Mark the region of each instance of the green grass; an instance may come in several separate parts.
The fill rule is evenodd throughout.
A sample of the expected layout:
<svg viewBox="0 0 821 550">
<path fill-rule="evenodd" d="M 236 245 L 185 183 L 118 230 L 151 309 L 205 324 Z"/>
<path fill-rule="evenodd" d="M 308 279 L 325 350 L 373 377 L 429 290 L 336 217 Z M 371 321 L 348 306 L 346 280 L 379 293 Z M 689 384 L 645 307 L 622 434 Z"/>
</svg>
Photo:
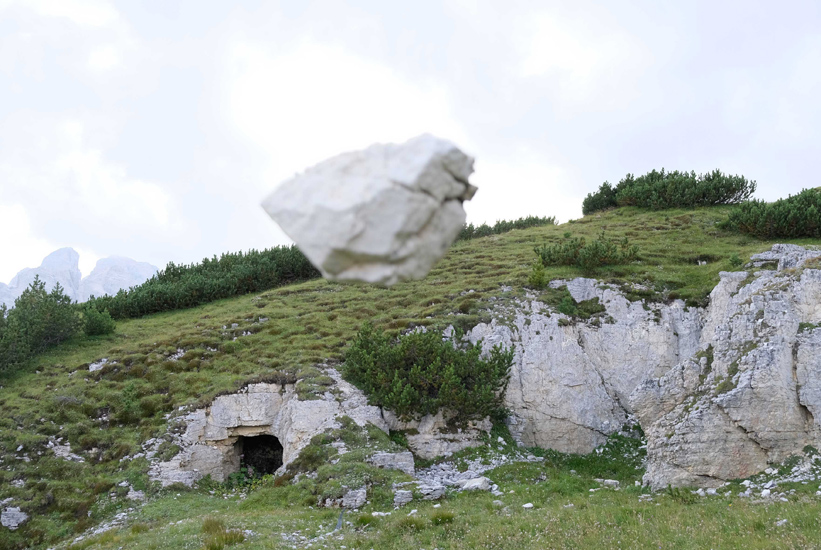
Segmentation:
<svg viewBox="0 0 821 550">
<path fill-rule="evenodd" d="M 0 548 L 44 547 L 66 539 L 130 506 L 117 483 L 125 480 L 154 499 L 164 494 L 148 482 L 146 459 L 119 461 L 137 452 L 146 439 L 163 435 L 168 429 L 166 416 L 182 407 L 199 407 L 210 403 L 216 395 L 234 391 L 254 380 L 295 381 L 301 397 L 310 399 L 323 393 L 331 382 L 316 365 L 338 362 L 359 328 L 367 321 L 393 334 L 420 324 L 438 330 L 452 323 L 466 329 L 489 317 L 490 297 L 524 296 L 534 257 L 533 247 L 562 241 L 565 233 L 592 239 L 605 230 L 612 239 L 626 237 L 641 248 L 638 262 L 599 269 L 594 275 L 612 285 L 630 290 L 633 299 L 656 300 L 682 298 L 691 305 L 704 304 L 721 270 L 732 270 L 731 259 L 736 254 L 746 262 L 750 255 L 767 249 L 773 244 L 718 229 L 717 223 L 726 218 L 729 207 L 653 212 L 625 208 L 599 213 L 559 226 L 537 227 L 456 243 L 425 280 L 384 288 L 317 280 L 215 302 L 204 306 L 118 322 L 115 334 L 73 340 L 35 359 L 27 367 L 0 375 L 0 499 L 15 498 L 33 518 L 15 533 L 3 532 Z M 73 464 L 56 458 L 46 448 L 49 438 L 61 438 L 87 461 Z M 450 524 L 421 529 L 417 532 L 458 532 L 471 521 L 458 514 Z M 548 280 L 584 275 L 575 267 L 545 267 Z M 488 536 L 506 532 L 516 540 L 500 517 L 489 521 Z M 103 357 L 111 360 L 101 371 L 89 373 L 86 365 Z M 155 535 L 153 528 L 149 533 L 121 533 L 118 537 L 148 539 Z M 796 244 L 818 244 L 817 240 L 791 240 Z M 184 525 L 169 528 L 169 533 L 184 532 Z M 184 353 L 177 361 L 169 359 L 179 349 Z M 22 488 L 11 484 L 25 479 Z M 368 541 L 377 535 L 362 534 Z M 173 455 L 170 444 L 163 450 Z M 595 303 L 588 313 L 596 315 Z M 542 294 L 549 301 L 550 289 Z M 504 294 L 503 285 L 513 289 Z"/>
</svg>

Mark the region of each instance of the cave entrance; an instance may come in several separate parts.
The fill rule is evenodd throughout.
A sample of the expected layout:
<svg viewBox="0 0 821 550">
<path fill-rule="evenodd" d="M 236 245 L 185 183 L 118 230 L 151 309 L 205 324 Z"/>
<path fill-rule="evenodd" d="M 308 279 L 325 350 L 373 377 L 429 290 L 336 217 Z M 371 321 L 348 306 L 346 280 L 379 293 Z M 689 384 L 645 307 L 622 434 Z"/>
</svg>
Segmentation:
<svg viewBox="0 0 821 550">
<path fill-rule="evenodd" d="M 249 437 L 240 437 L 237 443 L 241 459 L 240 463 L 241 467 L 247 467 L 251 470 L 249 473 L 254 476 L 261 476 L 267 474 L 272 474 L 283 465 L 283 447 L 278 438 L 271 435 L 260 435 Z"/>
</svg>

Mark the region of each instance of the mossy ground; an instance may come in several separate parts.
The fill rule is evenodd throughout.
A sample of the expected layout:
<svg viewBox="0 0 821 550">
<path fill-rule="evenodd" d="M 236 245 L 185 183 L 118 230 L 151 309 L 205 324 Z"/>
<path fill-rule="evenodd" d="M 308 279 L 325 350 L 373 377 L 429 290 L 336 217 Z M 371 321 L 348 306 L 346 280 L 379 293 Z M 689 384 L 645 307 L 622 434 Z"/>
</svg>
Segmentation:
<svg viewBox="0 0 821 550">
<path fill-rule="evenodd" d="M 33 518 L 15 533 L 3 532 L 0 548 L 44 547 L 67 538 L 129 506 L 116 484 L 124 480 L 156 497 L 162 494 L 148 483 L 146 459 L 120 460 L 139 451 L 142 442 L 169 430 L 166 417 L 182 407 L 204 406 L 220 393 L 231 392 L 254 380 L 297 381 L 303 399 L 322 393 L 332 381 L 316 365 L 338 362 L 361 324 L 367 321 L 394 333 L 420 324 L 440 329 L 452 323 L 465 329 L 488 317 L 489 298 L 503 295 L 503 286 L 512 288 L 507 295 L 523 295 L 534 258 L 533 246 L 562 241 L 566 234 L 593 239 L 604 230 L 609 238 L 626 238 L 640 247 L 639 260 L 628 265 L 602 268 L 594 276 L 617 286 L 643 285 L 635 299 L 686 299 L 691 305 L 704 304 L 721 270 L 733 270 L 733 255 L 745 259 L 773 244 L 721 230 L 716 225 L 727 217 L 727 207 L 655 212 L 626 208 L 599 213 L 559 226 L 537 227 L 456 243 L 426 279 L 385 288 L 316 280 L 185 310 L 120 322 L 113 335 L 75 340 L 33 360 L 27 367 L 0 374 L 0 500 L 13 497 Z M 507 518 L 489 514 L 488 528 L 466 529 L 474 520 L 458 514 L 454 521 L 430 531 L 462 533 L 452 544 L 466 544 L 480 534 L 512 536 Z M 61 438 L 86 460 L 82 463 L 65 462 L 46 448 L 49 438 Z M 522 515 L 526 531 L 557 528 L 549 517 Z M 572 267 L 547 267 L 548 279 L 577 277 L 585 274 Z M 143 512 L 168 507 L 176 517 L 181 513 L 172 497 L 164 497 Z M 483 496 L 465 496 L 455 500 L 469 507 L 484 507 Z M 87 364 L 104 357 L 111 361 L 100 371 L 89 373 Z M 209 501 L 207 496 L 186 494 L 178 498 L 193 504 Z M 310 512 L 285 510 L 283 514 L 309 521 Z M 390 529 L 400 542 L 417 534 Z M 578 526 L 588 531 L 597 524 L 588 518 Z M 401 547 L 400 543 L 379 543 L 376 547 Z M 819 244 L 807 239 L 790 241 L 799 244 Z M 522 485 L 522 494 L 540 490 Z M 714 516 L 711 511 L 702 517 L 706 523 Z M 627 501 L 612 505 L 612 514 Z M 154 529 L 138 539 L 154 536 Z"/>
</svg>

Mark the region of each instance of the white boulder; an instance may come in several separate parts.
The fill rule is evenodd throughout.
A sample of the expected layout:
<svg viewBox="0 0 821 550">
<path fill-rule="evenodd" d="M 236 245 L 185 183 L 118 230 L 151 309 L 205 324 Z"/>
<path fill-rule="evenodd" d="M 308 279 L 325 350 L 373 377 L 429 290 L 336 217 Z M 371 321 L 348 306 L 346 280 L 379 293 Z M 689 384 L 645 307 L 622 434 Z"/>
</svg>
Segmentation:
<svg viewBox="0 0 821 550">
<path fill-rule="evenodd" d="M 375 144 L 364 150 L 345 153 L 329 159 L 282 183 L 261 205 L 266 211 L 294 241 L 325 278 L 333 280 L 353 280 L 389 285 L 404 280 L 423 278 L 446 251 L 460 232 L 466 217 L 461 202 L 471 199 L 477 189 L 467 181 L 475 160 L 447 141 L 425 133 L 403 144 Z"/>
</svg>

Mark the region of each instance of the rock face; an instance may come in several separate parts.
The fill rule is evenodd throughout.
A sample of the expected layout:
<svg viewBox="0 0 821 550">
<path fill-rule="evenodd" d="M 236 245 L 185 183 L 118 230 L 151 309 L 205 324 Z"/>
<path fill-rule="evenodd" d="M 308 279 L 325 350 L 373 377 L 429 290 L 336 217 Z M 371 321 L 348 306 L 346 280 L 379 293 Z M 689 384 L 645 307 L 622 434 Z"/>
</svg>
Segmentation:
<svg viewBox="0 0 821 550">
<path fill-rule="evenodd" d="M 396 430 L 407 431 L 406 437 L 409 447 L 415 455 L 425 459 L 430 459 L 441 456 L 446 456 L 470 447 L 483 445 L 482 436 L 490 432 L 492 425 L 489 419 L 471 423 L 464 429 L 453 429 L 441 411 L 435 415 L 427 415 L 416 421 L 401 422 L 392 411 L 383 410 L 383 416 L 390 430 Z"/>
<path fill-rule="evenodd" d="M 7 286 L 0 282 L 0 303 L 13 307 L 15 299 L 38 277 L 44 282 L 47 291 L 51 291 L 58 282 L 63 288 L 64 294 L 74 301 L 82 302 L 87 300 L 90 295 L 101 296 L 105 294 L 115 295 L 120 289 L 126 289 L 143 283 L 157 272 L 157 268 L 147 263 L 135 261 L 127 258 L 113 257 L 99 260 L 94 270 L 86 278 L 82 278 L 79 266 L 79 254 L 71 248 L 62 248 L 47 256 L 38 268 L 25 268 L 16 275 Z"/>
<path fill-rule="evenodd" d="M 127 289 L 141 284 L 153 276 L 158 271 L 156 267 L 146 262 L 138 262 L 129 258 L 117 257 L 110 257 L 99 260 L 90 274 L 81 280 L 78 300 L 82 302 L 86 301 L 92 296 L 114 295 L 121 289 Z"/>
<path fill-rule="evenodd" d="M 752 258 L 757 262 L 778 262 L 778 269 L 749 274 L 745 272 L 722 273 L 721 282 L 712 292 L 700 346 L 703 351 L 678 365 L 664 376 L 647 380 L 634 391 L 630 400 L 648 437 L 648 457 L 645 483 L 657 488 L 673 485 L 716 486 L 729 479 L 747 477 L 802 451 L 806 445 L 821 446 L 821 329 L 815 327 L 821 322 L 821 273 L 818 260 L 807 266 L 808 260 L 821 257 L 821 253 L 790 245 L 776 245 L 772 251 Z"/>
<path fill-rule="evenodd" d="M 263 435 L 275 436 L 282 446 L 282 462 L 284 466 L 291 462 L 310 441 L 312 437 L 328 429 L 340 427 L 339 417 L 347 415 L 360 426 L 370 423 L 387 432 L 387 426 L 382 418 L 380 409 L 369 405 L 361 392 L 343 380 L 335 370 L 327 369 L 337 382 L 338 397 L 329 392 L 320 400 L 299 400 L 293 384 L 251 384 L 239 393 L 217 397 L 209 408 L 196 410 L 184 417 L 185 430 L 177 442 L 182 451 L 169 461 L 153 463 L 150 473 L 151 478 L 160 481 L 164 487 L 177 482 L 189 485 L 208 474 L 217 481 L 223 481 L 227 475 L 239 471 L 242 448 L 238 444 L 242 439 Z"/>
<path fill-rule="evenodd" d="M 423 134 L 403 144 L 376 144 L 364 150 L 342 154 L 325 161 L 286 181 L 263 202 L 263 208 L 297 244 L 327 279 L 354 280 L 390 285 L 402 280 L 423 278 L 455 239 L 466 220 L 462 202 L 471 198 L 477 189 L 467 182 L 473 170 L 473 160 L 447 141 Z"/>
<path fill-rule="evenodd" d="M 566 288 L 577 302 L 597 300 L 606 310 L 596 322 L 573 322 L 564 314 L 558 313 L 532 295 L 528 299 L 511 301 L 492 310 L 494 318 L 490 323 L 477 325 L 467 336 L 473 343 L 482 338 L 485 352 L 498 343 L 508 348 L 515 345 L 515 355 L 505 404 L 513 413 L 508 421 L 511 432 L 520 443 L 574 453 L 589 453 L 629 422 L 632 409 L 627 399 L 635 387 L 648 376 L 660 376 L 684 358 L 696 352 L 699 344 L 701 313 L 697 310 L 687 310 L 680 300 L 668 305 L 654 305 L 647 310 L 642 302 L 630 302 L 621 293 L 591 279 L 580 278 L 570 281 L 553 281 L 553 288 Z"/>
</svg>

